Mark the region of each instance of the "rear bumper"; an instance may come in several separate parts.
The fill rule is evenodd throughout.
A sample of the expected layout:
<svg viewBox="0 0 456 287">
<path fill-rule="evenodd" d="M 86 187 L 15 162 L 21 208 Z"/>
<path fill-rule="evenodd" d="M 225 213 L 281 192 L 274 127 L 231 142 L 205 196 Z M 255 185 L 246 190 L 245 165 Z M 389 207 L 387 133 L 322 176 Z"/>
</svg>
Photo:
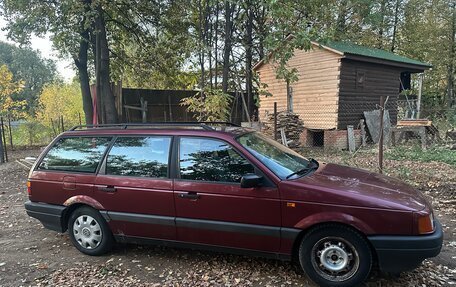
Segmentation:
<svg viewBox="0 0 456 287">
<path fill-rule="evenodd" d="M 62 233 L 66 231 L 66 226 L 64 226 L 63 221 L 64 212 L 66 208 L 65 206 L 46 204 L 47 203 L 42 203 L 27 201 L 25 204 L 25 208 L 28 215 L 39 220 L 43 225 L 45 227 L 52 230 Z"/>
<path fill-rule="evenodd" d="M 424 259 L 437 256 L 440 252 L 443 240 L 443 233 L 441 224 L 435 219 L 435 229 L 434 233 L 428 235 L 414 236 L 372 236 L 368 237 L 377 254 L 379 267 L 381 271 L 390 272 L 399 272 L 413 269 L 419 266 Z"/>
</svg>

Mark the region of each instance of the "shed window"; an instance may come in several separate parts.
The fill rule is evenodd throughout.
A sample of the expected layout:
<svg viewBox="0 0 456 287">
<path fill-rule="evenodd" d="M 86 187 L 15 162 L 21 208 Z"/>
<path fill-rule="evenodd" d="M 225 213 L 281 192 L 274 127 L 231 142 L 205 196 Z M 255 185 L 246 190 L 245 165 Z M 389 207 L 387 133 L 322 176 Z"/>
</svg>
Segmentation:
<svg viewBox="0 0 456 287">
<path fill-rule="evenodd" d="M 364 88 L 365 76 L 365 71 L 363 70 L 357 70 L 356 73 L 356 88 L 360 88 L 360 89 Z"/>
</svg>

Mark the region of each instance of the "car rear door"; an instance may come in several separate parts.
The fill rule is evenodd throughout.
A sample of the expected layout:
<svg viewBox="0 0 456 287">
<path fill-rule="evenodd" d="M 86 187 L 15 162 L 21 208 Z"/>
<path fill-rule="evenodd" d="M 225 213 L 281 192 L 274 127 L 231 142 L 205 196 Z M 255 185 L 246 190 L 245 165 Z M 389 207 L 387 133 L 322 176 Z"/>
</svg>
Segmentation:
<svg viewBox="0 0 456 287">
<path fill-rule="evenodd" d="M 143 238 L 152 238 L 174 240 L 176 236 L 175 223 L 175 211 L 173 195 L 173 182 L 169 177 L 169 160 L 172 137 L 168 136 L 118 136 L 108 152 L 95 184 L 95 197 L 105 208 L 110 219 L 109 224 L 114 234 L 121 238 L 123 236 Z"/>
<path fill-rule="evenodd" d="M 30 196 L 31 201 L 44 202 L 51 204 L 63 205 L 67 201 L 75 196 L 92 196 L 94 182 L 96 177 L 96 173 L 105 152 L 111 141 L 112 137 L 72 136 L 65 136 L 56 140 L 45 154 L 31 175 L 30 181 L 32 193 Z"/>
<path fill-rule="evenodd" d="M 203 137 L 179 137 L 178 144 L 177 178 L 174 185 L 175 194 L 177 239 L 181 241 L 271 252 L 277 252 L 280 247 L 280 231 L 281 219 L 278 189 L 265 178 L 261 186 L 250 188 L 241 188 L 240 183 L 241 177 L 246 174 L 257 173 L 262 174 L 234 148 L 226 142 L 218 139 Z"/>
</svg>

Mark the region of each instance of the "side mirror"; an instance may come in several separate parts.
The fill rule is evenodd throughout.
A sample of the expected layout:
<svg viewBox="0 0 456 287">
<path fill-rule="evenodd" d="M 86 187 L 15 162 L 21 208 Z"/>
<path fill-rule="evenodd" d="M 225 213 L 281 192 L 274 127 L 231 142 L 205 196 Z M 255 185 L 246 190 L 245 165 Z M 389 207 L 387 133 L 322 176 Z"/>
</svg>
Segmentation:
<svg viewBox="0 0 456 287">
<path fill-rule="evenodd" d="M 241 179 L 241 184 L 240 182 L 241 188 L 251 188 L 255 187 L 259 185 L 262 179 L 263 178 L 255 174 L 245 174 Z"/>
</svg>

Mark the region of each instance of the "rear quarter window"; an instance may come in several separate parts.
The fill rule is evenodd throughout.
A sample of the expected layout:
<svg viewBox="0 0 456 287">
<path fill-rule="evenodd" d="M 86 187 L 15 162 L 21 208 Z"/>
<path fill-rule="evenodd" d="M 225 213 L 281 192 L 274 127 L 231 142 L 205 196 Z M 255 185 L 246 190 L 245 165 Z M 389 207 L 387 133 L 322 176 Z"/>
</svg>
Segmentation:
<svg viewBox="0 0 456 287">
<path fill-rule="evenodd" d="M 70 137 L 59 139 L 51 148 L 41 162 L 38 167 L 39 170 L 48 170 L 61 171 L 80 172 L 95 173 L 98 166 L 111 140 L 111 137 Z"/>
</svg>

